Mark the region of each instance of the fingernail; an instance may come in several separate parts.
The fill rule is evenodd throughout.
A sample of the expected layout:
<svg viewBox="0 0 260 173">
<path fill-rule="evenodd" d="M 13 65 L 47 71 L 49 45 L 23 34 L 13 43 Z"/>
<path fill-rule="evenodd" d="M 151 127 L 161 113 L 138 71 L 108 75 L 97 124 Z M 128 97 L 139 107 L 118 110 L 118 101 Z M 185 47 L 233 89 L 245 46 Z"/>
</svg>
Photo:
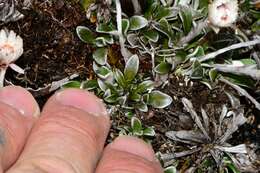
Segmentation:
<svg viewBox="0 0 260 173">
<path fill-rule="evenodd" d="M 37 103 L 31 94 L 23 88 L 22 87 L 14 86 L 6 86 L 8 87 L 1 88 L 0 91 L 0 102 L 4 103 L 10 106 L 19 111 L 22 115 L 26 116 L 30 116 L 37 117 L 40 115 L 40 111 L 39 107 Z"/>
<path fill-rule="evenodd" d="M 110 144 L 110 147 L 116 150 L 123 151 L 139 156 L 149 161 L 155 162 L 156 161 L 155 154 L 151 146 L 142 140 L 135 137 L 127 136 L 119 136 L 114 142 Z"/>
<path fill-rule="evenodd" d="M 63 105 L 67 106 L 71 106 L 82 110 L 92 114 L 96 116 L 105 115 L 107 115 L 107 112 L 105 107 L 101 100 L 91 93 L 83 90 L 77 89 L 67 89 L 62 91 L 61 91 L 56 94 L 56 100 L 62 104 Z"/>
</svg>

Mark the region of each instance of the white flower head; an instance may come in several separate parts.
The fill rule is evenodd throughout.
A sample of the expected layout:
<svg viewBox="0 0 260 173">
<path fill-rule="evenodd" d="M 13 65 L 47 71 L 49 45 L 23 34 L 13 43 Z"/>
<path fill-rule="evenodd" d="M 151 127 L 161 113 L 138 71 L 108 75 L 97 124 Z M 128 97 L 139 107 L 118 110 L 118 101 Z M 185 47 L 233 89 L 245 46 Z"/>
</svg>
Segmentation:
<svg viewBox="0 0 260 173">
<path fill-rule="evenodd" d="M 24 70 L 19 67 L 13 63 L 23 54 L 23 41 L 21 37 L 17 35 L 16 34 L 14 31 L 8 31 L 4 29 L 3 28 L 0 32 L 0 87 L 2 87 L 3 86 L 6 70 L 8 67 L 12 67 L 11 68 L 19 73 L 24 73 Z"/>
<path fill-rule="evenodd" d="M 219 27 L 228 27 L 232 25 L 232 24 L 236 22 L 238 15 L 238 1 L 236 0 L 214 0 L 209 6 L 209 20 L 212 25 Z"/>
<path fill-rule="evenodd" d="M 8 66 L 15 61 L 22 55 L 23 51 L 23 41 L 21 37 L 16 35 L 17 34 L 13 32 L 15 31 L 7 31 L 3 29 L 0 32 L 0 66 Z"/>
</svg>

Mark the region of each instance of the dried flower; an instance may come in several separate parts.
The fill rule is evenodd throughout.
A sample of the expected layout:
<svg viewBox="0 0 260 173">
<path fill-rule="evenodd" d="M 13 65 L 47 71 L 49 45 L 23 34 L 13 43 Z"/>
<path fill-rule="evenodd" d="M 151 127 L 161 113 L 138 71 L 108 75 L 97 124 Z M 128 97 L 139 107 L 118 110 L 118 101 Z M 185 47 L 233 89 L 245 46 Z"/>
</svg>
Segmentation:
<svg viewBox="0 0 260 173">
<path fill-rule="evenodd" d="M 25 72 L 21 68 L 14 64 L 12 63 L 15 61 L 23 54 L 23 41 L 21 37 L 16 35 L 17 34 L 13 31 L 9 31 L 2 29 L 0 32 L 0 87 L 2 87 L 6 70 L 9 66 L 14 70 L 20 73 L 21 73 Z"/>
<path fill-rule="evenodd" d="M 17 0 L 0 0 L 0 21 L 4 22 L 5 23 L 16 21 L 17 21 L 24 17 L 24 15 L 19 12 L 16 7 L 17 5 Z M 29 0 L 25 0 L 24 2 L 24 6 L 27 5 L 28 5 L 28 1 Z M 25 1 L 26 1 L 27 1 L 26 3 Z"/>
<path fill-rule="evenodd" d="M 238 4 L 237 0 L 214 0 L 209 6 L 209 20 L 212 25 L 219 27 L 228 27 L 232 25 L 232 24 L 236 22 L 238 15 Z"/>
<path fill-rule="evenodd" d="M 193 145 L 192 150 L 185 151 L 181 154 L 187 153 L 185 154 L 188 155 L 196 152 L 203 151 L 202 154 L 203 154 L 201 158 L 204 158 L 210 154 L 216 162 L 219 167 L 225 152 L 231 156 L 233 154 L 242 154 L 247 155 L 247 149 L 245 144 L 241 144 L 233 146 L 227 142 L 232 136 L 232 134 L 236 132 L 240 126 L 244 124 L 247 120 L 244 116 L 244 110 L 241 106 L 239 99 L 234 96 L 230 93 L 226 92 L 231 104 L 231 109 L 224 105 L 222 106 L 222 110 L 219 116 L 216 118 L 209 116 L 205 110 L 201 107 L 201 116 L 195 111 L 193 105 L 189 99 L 183 98 L 182 101 L 185 108 L 190 114 L 198 129 L 190 130 L 186 130 L 172 131 L 166 132 L 166 136 L 175 141 Z"/>
</svg>

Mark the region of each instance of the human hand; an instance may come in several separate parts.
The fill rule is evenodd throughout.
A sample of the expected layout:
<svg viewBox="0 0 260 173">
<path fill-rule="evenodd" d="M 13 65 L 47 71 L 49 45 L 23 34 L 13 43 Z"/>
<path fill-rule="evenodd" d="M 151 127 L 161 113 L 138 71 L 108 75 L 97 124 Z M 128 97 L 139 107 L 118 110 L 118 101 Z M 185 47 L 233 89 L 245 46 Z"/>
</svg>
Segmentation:
<svg viewBox="0 0 260 173">
<path fill-rule="evenodd" d="M 99 99 L 90 93 L 82 90 L 72 89 L 61 91 L 52 96 L 46 104 L 40 116 L 39 107 L 31 94 L 21 87 L 9 86 L 4 88 L 0 89 L 0 172 L 13 173 L 163 173 L 162 169 L 156 160 L 152 148 L 147 144 L 140 140 L 133 137 L 118 137 L 115 141 L 104 148 L 104 144 L 110 128 L 110 120 L 105 108 Z"/>
</svg>

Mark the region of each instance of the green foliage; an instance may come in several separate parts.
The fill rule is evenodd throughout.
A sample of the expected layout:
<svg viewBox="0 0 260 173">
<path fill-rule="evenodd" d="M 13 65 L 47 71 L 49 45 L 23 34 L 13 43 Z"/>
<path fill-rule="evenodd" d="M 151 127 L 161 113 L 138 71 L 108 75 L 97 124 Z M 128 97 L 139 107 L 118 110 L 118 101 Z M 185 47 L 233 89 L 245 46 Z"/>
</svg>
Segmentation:
<svg viewBox="0 0 260 173">
<path fill-rule="evenodd" d="M 90 4 L 95 2 L 95 0 L 80 0 L 80 3 L 84 9 L 87 9 L 90 5 Z"/>
<path fill-rule="evenodd" d="M 105 102 L 115 105 L 121 105 L 121 107 L 128 109 L 132 109 L 134 108 L 146 112 L 148 111 L 148 106 L 152 106 L 155 108 L 162 108 L 166 107 L 171 104 L 172 100 L 170 96 L 158 91 L 154 91 L 154 85 L 152 81 L 148 79 L 143 80 L 138 74 L 139 66 L 139 59 L 137 55 L 133 55 L 127 62 L 124 69 L 124 73 L 119 69 L 112 69 L 108 64 L 105 66 L 99 66 L 94 63 L 93 68 L 99 78 L 97 82 L 98 83 L 97 90 L 103 98 Z"/>
<path fill-rule="evenodd" d="M 93 58 L 95 61 L 96 62 L 100 65 L 105 65 L 107 61 L 107 57 L 108 51 L 106 48 L 98 48 L 93 54 Z"/>
<path fill-rule="evenodd" d="M 77 34 L 81 41 L 85 42 L 86 43 L 92 44 L 93 43 L 95 38 L 95 34 L 88 28 L 84 26 L 78 26 L 76 29 Z"/>
<path fill-rule="evenodd" d="M 223 173 L 240 173 L 240 172 L 233 162 L 227 157 L 224 157 L 223 161 L 222 161 L 223 163 L 221 164 L 223 164 L 221 169 L 220 172 Z"/>
<path fill-rule="evenodd" d="M 155 136 L 155 132 L 153 127 L 144 127 L 142 124 L 141 120 L 136 117 L 133 116 L 131 119 L 131 123 L 130 127 L 126 126 L 125 126 L 121 128 L 118 128 L 121 130 L 120 134 L 124 135 L 128 135 L 135 136 L 145 139 L 150 139 L 148 138 L 153 137 Z"/>
<path fill-rule="evenodd" d="M 141 16 L 132 16 L 130 19 L 130 25 L 129 30 L 133 30 L 134 31 L 139 30 L 143 28 L 148 25 L 148 23 L 147 19 Z"/>
<path fill-rule="evenodd" d="M 172 166 L 171 166 L 169 167 L 168 167 L 164 169 L 164 173 L 177 173 L 176 167 Z"/>
</svg>

